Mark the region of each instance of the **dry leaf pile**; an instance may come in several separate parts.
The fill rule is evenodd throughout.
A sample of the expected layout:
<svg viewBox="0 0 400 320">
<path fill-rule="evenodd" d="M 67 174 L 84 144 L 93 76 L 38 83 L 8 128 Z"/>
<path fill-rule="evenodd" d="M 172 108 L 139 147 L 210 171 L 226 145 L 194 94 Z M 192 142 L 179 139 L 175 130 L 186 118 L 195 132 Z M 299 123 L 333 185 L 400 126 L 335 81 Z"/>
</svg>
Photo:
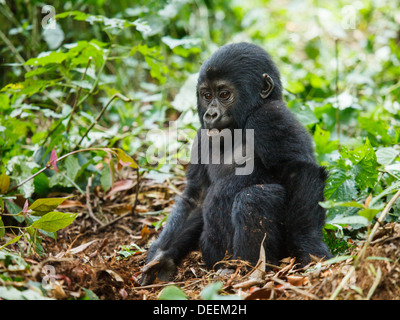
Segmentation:
<svg viewBox="0 0 400 320">
<path fill-rule="evenodd" d="M 31 265 L 30 272 L 21 275 L 27 280 L 41 281 L 45 275 L 43 271 L 45 266 L 53 266 L 55 271 L 51 296 L 58 299 L 81 298 L 86 295 L 85 289 L 91 290 L 101 299 L 157 299 L 160 292 L 167 284 L 159 283 L 141 287 L 138 281 L 145 259 L 149 243 L 157 232 L 153 226 L 161 223 L 173 205 L 174 197 L 179 195 L 184 186 L 184 180 L 160 182 L 143 177 L 139 180 L 133 172 L 125 172 L 125 176 L 115 183 L 113 189 L 105 193 L 98 187 L 88 196 L 65 201 L 62 206 L 62 210 L 81 213 L 71 226 L 59 232 L 57 241 L 44 237 L 42 244 L 47 254 L 40 256 L 35 254 L 24 258 Z M 400 224 L 391 223 L 380 227 L 373 240 L 366 249 L 364 256 L 359 262 L 356 269 L 352 270 L 355 261 L 351 258 L 331 265 L 317 259 L 304 268 L 299 268 L 294 258 L 283 259 L 279 266 L 265 268 L 265 258 L 261 253 L 259 262 L 255 268 L 251 268 L 243 261 L 224 261 L 224 269 L 230 272 L 217 272 L 206 269 L 199 252 L 192 252 L 179 267 L 173 283 L 181 288 L 190 299 L 200 299 L 200 291 L 215 281 L 222 281 L 223 286 L 221 294 L 233 294 L 245 299 L 302 299 L 306 300 L 335 299 L 400 299 Z M 128 257 L 124 257 L 120 252 L 125 247 L 133 244 L 140 249 L 131 251 Z M 358 254 L 360 247 L 356 247 L 353 256 Z"/>
</svg>

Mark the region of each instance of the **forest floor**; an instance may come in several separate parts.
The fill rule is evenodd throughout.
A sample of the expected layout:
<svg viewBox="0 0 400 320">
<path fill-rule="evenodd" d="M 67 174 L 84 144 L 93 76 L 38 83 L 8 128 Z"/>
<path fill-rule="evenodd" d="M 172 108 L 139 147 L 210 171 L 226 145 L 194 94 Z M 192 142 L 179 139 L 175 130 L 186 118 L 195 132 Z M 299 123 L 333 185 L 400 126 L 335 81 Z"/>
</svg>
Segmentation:
<svg viewBox="0 0 400 320">
<path fill-rule="evenodd" d="M 207 270 L 201 258 L 200 252 L 192 252 L 179 267 L 175 277 L 169 284 L 160 282 L 147 286 L 140 286 L 139 280 L 149 244 L 159 231 L 155 231 L 154 223 L 160 222 L 171 209 L 175 198 L 184 187 L 185 181 L 181 179 L 161 183 L 151 179 L 141 178 L 138 190 L 136 177 L 133 173 L 116 182 L 112 191 L 105 194 L 96 188 L 88 200 L 84 195 L 62 203 L 62 211 L 81 212 L 72 225 L 58 232 L 57 242 L 45 236 L 42 243 L 46 254 L 40 256 L 36 254 L 23 257 L 30 266 L 30 271 L 22 273 L 25 283 L 31 280 L 40 282 L 45 276 L 43 267 L 50 265 L 54 267 L 53 286 L 49 296 L 56 299 L 76 299 L 89 295 L 84 289 L 90 290 L 101 299 L 118 299 L 141 300 L 158 299 L 162 289 L 170 284 L 174 284 L 182 289 L 189 299 L 201 299 L 201 291 L 208 285 L 220 280 L 223 285 L 220 294 L 233 294 L 245 299 L 303 299 L 308 300 L 331 299 L 400 299 L 400 224 L 386 224 L 380 228 L 357 267 L 353 269 L 354 260 L 350 257 L 331 264 L 316 260 L 303 268 L 298 268 L 295 259 L 283 259 L 281 265 L 269 272 L 261 272 L 257 269 L 249 270 L 243 261 L 225 262 L 232 270 L 231 274 L 223 276 L 211 270 Z M 351 255 L 357 255 L 362 243 L 355 246 Z M 132 205 L 126 205 L 134 203 L 137 194 L 135 213 L 131 215 Z M 0 260 L 0 269 L 4 268 Z"/>
</svg>

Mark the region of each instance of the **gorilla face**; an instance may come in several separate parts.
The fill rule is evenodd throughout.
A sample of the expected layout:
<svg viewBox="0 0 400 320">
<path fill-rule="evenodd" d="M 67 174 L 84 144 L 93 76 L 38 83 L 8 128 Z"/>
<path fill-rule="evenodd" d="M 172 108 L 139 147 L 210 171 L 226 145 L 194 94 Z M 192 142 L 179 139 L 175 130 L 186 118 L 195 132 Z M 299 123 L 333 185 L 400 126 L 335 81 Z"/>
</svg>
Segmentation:
<svg viewBox="0 0 400 320">
<path fill-rule="evenodd" d="M 217 134 L 223 129 L 234 129 L 236 125 L 231 110 L 234 106 L 237 99 L 236 91 L 232 83 L 227 80 L 218 79 L 218 80 L 205 81 L 199 85 L 198 89 L 199 107 L 202 111 L 203 115 L 202 118 L 205 129 L 209 129 L 209 135 Z"/>
<path fill-rule="evenodd" d="M 203 63 L 199 76 L 197 89 L 198 111 L 202 127 L 210 130 L 213 129 L 217 133 L 223 129 L 244 129 L 247 118 L 257 109 L 264 104 L 266 100 L 280 100 L 282 96 L 279 76 L 279 72 L 271 60 L 270 56 L 264 50 L 257 46 L 250 44 L 241 43 L 227 45 L 222 47 Z"/>
</svg>

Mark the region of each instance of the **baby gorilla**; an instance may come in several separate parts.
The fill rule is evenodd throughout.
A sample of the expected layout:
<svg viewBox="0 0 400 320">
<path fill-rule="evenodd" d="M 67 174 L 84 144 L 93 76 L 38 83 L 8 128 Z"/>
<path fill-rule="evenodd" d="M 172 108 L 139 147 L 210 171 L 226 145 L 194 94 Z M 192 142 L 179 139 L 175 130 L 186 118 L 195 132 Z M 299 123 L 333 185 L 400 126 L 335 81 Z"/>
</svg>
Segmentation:
<svg viewBox="0 0 400 320">
<path fill-rule="evenodd" d="M 187 185 L 182 197 L 178 198 L 175 206 L 161 234 L 149 250 L 146 265 L 143 269 L 142 284 L 151 284 L 155 279 L 168 280 L 180 262 L 190 251 L 201 248 L 203 260 L 210 269 L 226 256 L 246 260 L 255 265 L 258 259 L 261 243 L 265 235 L 264 245 L 267 263 L 277 264 L 280 259 L 288 256 L 296 257 L 296 261 L 303 265 L 310 261 L 310 254 L 320 257 L 331 257 L 330 253 L 322 238 L 322 229 L 325 219 L 325 210 L 317 203 L 324 200 L 323 195 L 326 171 L 315 162 L 310 136 L 292 114 L 283 101 L 279 72 L 267 52 L 255 45 L 247 43 L 238 43 L 224 46 L 214 53 L 201 67 L 197 88 L 198 113 L 202 124 L 191 152 L 192 158 L 187 170 Z M 237 145 L 241 157 L 243 150 L 250 150 L 251 154 L 238 161 L 225 161 L 233 158 L 231 153 L 237 154 Z M 225 162 L 219 163 L 212 161 L 216 155 Z M 251 162 L 250 170 L 238 171 Z M 215 147 L 215 138 L 223 141 Z"/>
</svg>

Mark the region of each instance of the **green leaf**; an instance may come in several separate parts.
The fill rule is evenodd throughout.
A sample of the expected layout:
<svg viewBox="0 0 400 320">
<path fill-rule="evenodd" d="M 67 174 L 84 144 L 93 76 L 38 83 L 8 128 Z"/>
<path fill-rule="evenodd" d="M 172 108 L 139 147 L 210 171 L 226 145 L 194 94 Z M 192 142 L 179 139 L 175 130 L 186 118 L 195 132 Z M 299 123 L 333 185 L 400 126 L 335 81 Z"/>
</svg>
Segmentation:
<svg viewBox="0 0 400 320">
<path fill-rule="evenodd" d="M 336 217 L 332 220 L 327 222 L 327 223 L 332 224 L 346 225 L 359 224 L 364 226 L 368 226 L 369 223 L 367 219 L 364 217 L 356 215 L 357 216 L 340 217 Z"/>
<path fill-rule="evenodd" d="M 380 209 L 367 208 L 367 209 L 360 210 L 358 213 L 360 216 L 365 217 L 369 221 L 371 222 L 374 217 L 382 210 Z"/>
<path fill-rule="evenodd" d="M 49 212 L 43 216 L 39 219 L 33 222 L 34 223 L 30 226 L 33 228 L 40 229 L 49 232 L 55 232 L 66 227 L 71 224 L 77 215 L 77 214 L 58 212 Z"/>
<path fill-rule="evenodd" d="M 238 296 L 234 295 L 221 295 L 217 293 L 222 289 L 223 285 L 223 283 L 219 281 L 209 285 L 202 290 L 200 295 L 203 300 L 237 300 L 241 299 Z"/>
<path fill-rule="evenodd" d="M 288 106 L 293 112 L 296 118 L 305 126 L 312 124 L 318 123 L 319 122 L 310 107 L 301 102 L 297 100 L 293 100 L 289 102 L 288 101 Z"/>
<path fill-rule="evenodd" d="M 188 300 L 188 298 L 182 289 L 172 285 L 173 286 L 168 286 L 161 291 L 159 298 L 161 300 Z"/>
<path fill-rule="evenodd" d="M 8 191 L 10 184 L 10 178 L 4 173 L 3 172 L 0 176 L 0 194 L 4 194 Z"/>
<path fill-rule="evenodd" d="M 21 238 L 22 234 L 19 234 L 21 235 L 15 237 L 10 240 L 5 244 L 2 246 L 0 246 L 0 250 L 1 250 L 7 246 L 16 242 Z"/>
<path fill-rule="evenodd" d="M 355 186 L 355 182 L 353 178 L 347 175 L 345 171 L 338 168 L 334 168 L 330 173 L 329 177 L 327 181 L 324 193 L 327 199 L 333 199 L 341 201 L 346 201 L 355 198 L 357 194 L 357 190 Z"/>
<path fill-rule="evenodd" d="M 137 168 L 138 167 L 135 161 L 129 156 L 121 149 L 117 148 L 112 148 L 111 150 L 118 156 L 120 164 L 124 166 L 128 166 L 133 168 Z"/>
<path fill-rule="evenodd" d="M 384 165 L 388 165 L 392 163 L 394 159 L 398 156 L 399 153 L 400 152 L 395 149 L 391 147 L 386 147 L 388 148 L 381 148 L 376 151 L 377 162 L 380 164 Z"/>
<path fill-rule="evenodd" d="M 326 209 L 329 209 L 335 207 L 354 207 L 358 208 L 365 209 L 364 205 L 354 201 L 348 202 L 338 202 L 331 200 L 326 200 L 328 201 L 320 202 L 319 201 L 320 206 L 321 206 Z"/>
<path fill-rule="evenodd" d="M 84 288 L 81 289 L 85 292 L 85 296 L 81 299 L 84 300 L 100 300 L 96 294 L 92 291 L 88 289 Z"/>
<path fill-rule="evenodd" d="M 218 282 L 213 283 L 204 288 L 201 292 L 201 296 L 203 300 L 214 300 L 215 297 L 222 288 L 223 285 L 222 282 L 218 281 Z"/>
<path fill-rule="evenodd" d="M 368 187 L 373 187 L 377 180 L 379 171 L 378 173 L 377 167 L 378 167 L 376 155 L 374 150 L 368 138 L 367 138 L 365 143 L 362 147 L 351 150 L 344 147 L 342 149 L 340 152 L 343 158 L 347 158 L 353 163 L 353 167 L 349 172 L 354 175 L 357 185 L 363 190 Z"/>
<path fill-rule="evenodd" d="M 33 215 L 42 215 L 51 211 L 58 207 L 61 203 L 65 201 L 68 197 L 64 198 L 44 198 L 38 199 L 28 208 L 34 211 Z"/>
<path fill-rule="evenodd" d="M 25 62 L 25 65 L 36 66 L 44 66 L 50 64 L 59 64 L 65 60 L 68 56 L 66 53 L 60 52 L 42 52 L 38 57 L 29 59 L 29 60 Z"/>
<path fill-rule="evenodd" d="M 325 131 L 318 125 L 316 125 L 316 128 L 313 136 L 316 146 L 316 150 L 317 154 L 321 156 L 321 155 L 328 154 L 335 150 L 337 150 L 338 146 L 338 140 L 333 141 L 329 141 L 330 137 L 330 133 L 329 131 Z"/>
<path fill-rule="evenodd" d="M 65 161 L 66 175 L 73 181 L 75 181 L 77 174 L 79 171 L 81 167 L 77 158 L 72 156 L 68 157 L 67 158 Z"/>
</svg>

